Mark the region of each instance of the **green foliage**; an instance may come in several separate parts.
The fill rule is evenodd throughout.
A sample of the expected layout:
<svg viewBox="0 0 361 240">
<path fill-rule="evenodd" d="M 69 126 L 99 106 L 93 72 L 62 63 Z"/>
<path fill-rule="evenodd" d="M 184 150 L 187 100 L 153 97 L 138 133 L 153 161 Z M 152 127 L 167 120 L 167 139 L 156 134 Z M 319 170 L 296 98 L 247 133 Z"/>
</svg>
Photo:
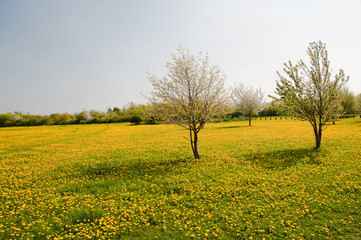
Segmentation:
<svg viewBox="0 0 361 240">
<path fill-rule="evenodd" d="M 114 107 L 112 111 L 118 114 L 119 113 L 121 112 L 120 108 L 116 107 Z"/>
<path fill-rule="evenodd" d="M 279 109 L 271 105 L 267 105 L 262 111 L 260 111 L 258 115 L 261 117 L 270 116 L 278 116 L 280 115 L 278 110 Z"/>
<path fill-rule="evenodd" d="M 287 115 L 288 112 L 285 103 L 281 101 L 273 101 L 270 103 L 266 104 L 262 111 L 259 112 L 258 116 L 262 117 L 271 116 L 282 116 Z"/>
<path fill-rule="evenodd" d="M 356 112 L 361 114 L 361 94 L 358 94 L 356 97 Z"/>
<path fill-rule="evenodd" d="M 343 108 L 344 114 L 355 114 L 357 111 L 358 104 L 357 99 L 353 93 L 351 92 L 346 88 L 344 91 L 343 96 L 342 103 L 341 103 Z"/>
<path fill-rule="evenodd" d="M 235 110 L 236 111 L 233 111 L 227 114 L 226 117 L 229 118 L 239 118 L 243 116 L 243 113 L 239 111 Z"/>
<path fill-rule="evenodd" d="M 0 127 L 12 126 L 11 125 L 13 124 L 14 120 L 14 116 L 11 114 L 0 114 Z"/>
<path fill-rule="evenodd" d="M 145 123 L 148 124 L 156 124 L 160 122 L 160 120 L 159 118 L 158 120 L 156 116 L 151 116 L 147 118 L 146 117 Z"/>
<path fill-rule="evenodd" d="M 142 122 L 142 118 L 136 115 L 134 116 L 132 116 L 130 120 L 130 122 L 136 125 L 138 125 Z"/>
<path fill-rule="evenodd" d="M 59 114 L 55 113 L 57 114 L 51 114 L 49 117 L 50 120 L 52 124 L 58 125 L 71 124 L 75 123 L 76 119 L 77 118 L 73 115 L 67 113 Z"/>
<path fill-rule="evenodd" d="M 279 79 L 276 83 L 277 87 L 275 93 L 280 97 L 275 99 L 284 102 L 289 108 L 291 115 L 299 117 L 310 122 L 313 128 L 316 142 L 316 148 L 319 148 L 321 143 L 322 131 L 327 123 L 336 119 L 343 114 L 341 102 L 344 96 L 343 90 L 349 78 L 345 74 L 341 68 L 339 73 L 332 77 L 328 55 L 325 44 L 320 41 L 310 43 L 307 52 L 310 59 L 310 65 L 306 65 L 302 59 L 295 66 L 290 61 L 284 64 L 284 71 L 286 77 L 277 72 Z"/>
<path fill-rule="evenodd" d="M 83 118 L 82 113 L 78 113 L 74 114 L 75 119 L 74 123 L 76 124 L 80 124 L 85 122 L 84 121 Z"/>
<path fill-rule="evenodd" d="M 51 125 L 81 124 L 104 123 L 127 122 L 131 122 L 131 118 L 134 116 L 138 116 L 142 119 L 147 119 L 145 113 L 145 109 L 150 106 L 138 105 L 134 103 L 130 103 L 120 111 L 120 108 L 114 107 L 113 110 L 108 108 L 107 112 L 102 112 L 91 110 L 90 112 L 86 111 L 79 113 L 72 114 L 64 113 L 61 114 L 57 113 L 52 114 L 48 116 L 33 115 L 29 114 L 24 114 L 20 112 L 9 113 L 5 114 L 0 114 L 0 127 L 21 126 L 28 126 Z M 153 116 L 153 118 L 147 120 L 147 123 L 154 123 L 160 120 L 157 116 Z"/>
</svg>

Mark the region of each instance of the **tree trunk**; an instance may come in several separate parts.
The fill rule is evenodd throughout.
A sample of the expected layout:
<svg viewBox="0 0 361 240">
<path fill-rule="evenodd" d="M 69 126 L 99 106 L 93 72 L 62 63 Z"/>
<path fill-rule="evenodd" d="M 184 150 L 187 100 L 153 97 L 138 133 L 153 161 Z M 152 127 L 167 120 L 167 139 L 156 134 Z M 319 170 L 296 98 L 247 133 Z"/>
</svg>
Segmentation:
<svg viewBox="0 0 361 240">
<path fill-rule="evenodd" d="M 316 148 L 315 146 L 316 149 L 320 148 L 321 142 L 321 135 L 317 135 L 319 136 L 316 136 Z"/>
<path fill-rule="evenodd" d="M 198 150 L 198 138 L 196 130 L 193 131 L 194 136 L 193 147 L 193 151 L 195 159 L 200 159 L 200 156 Z"/>
<path fill-rule="evenodd" d="M 249 126 L 251 126 L 251 114 L 249 117 Z"/>
<path fill-rule="evenodd" d="M 195 130 L 191 130 L 190 128 L 190 138 L 192 150 L 194 155 L 195 159 L 200 159 L 200 156 L 198 150 L 198 140 L 197 131 Z"/>
<path fill-rule="evenodd" d="M 322 130 L 322 125 L 321 127 L 320 125 L 318 130 L 316 126 L 316 129 L 313 131 L 315 131 L 315 135 L 316 145 L 315 149 L 316 149 L 320 148 L 321 144 Z"/>
</svg>

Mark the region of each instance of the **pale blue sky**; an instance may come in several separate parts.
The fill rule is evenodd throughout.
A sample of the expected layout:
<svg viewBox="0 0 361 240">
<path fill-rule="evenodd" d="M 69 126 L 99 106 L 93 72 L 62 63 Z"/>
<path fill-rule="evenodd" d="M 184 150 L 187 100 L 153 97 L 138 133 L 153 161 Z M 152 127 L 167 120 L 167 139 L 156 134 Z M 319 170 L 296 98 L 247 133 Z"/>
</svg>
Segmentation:
<svg viewBox="0 0 361 240">
<path fill-rule="evenodd" d="M 226 84 L 231 87 L 236 81 L 261 88 L 268 94 L 272 94 L 275 88 L 276 70 L 282 70 L 283 63 L 289 60 L 307 59 L 306 50 L 310 42 L 321 40 L 326 43 L 332 67 L 335 71 L 342 67 L 350 78 L 349 87 L 355 93 L 361 93 L 361 0 L 308 0 L 304 1 L 288 0 L 258 1 L 200 0 L 135 0 L 129 1 L 49 0 L 0 0 L 0 113 L 19 111 L 28 112 L 32 114 L 71 113 L 92 109 L 104 111 L 109 107 L 121 107 L 131 101 L 138 103 L 147 102 L 140 93 L 147 94 L 152 90 L 146 72 L 160 76 L 166 74 L 164 65 L 180 45 L 194 53 L 207 52 L 211 62 L 218 65 L 227 76 Z"/>
</svg>

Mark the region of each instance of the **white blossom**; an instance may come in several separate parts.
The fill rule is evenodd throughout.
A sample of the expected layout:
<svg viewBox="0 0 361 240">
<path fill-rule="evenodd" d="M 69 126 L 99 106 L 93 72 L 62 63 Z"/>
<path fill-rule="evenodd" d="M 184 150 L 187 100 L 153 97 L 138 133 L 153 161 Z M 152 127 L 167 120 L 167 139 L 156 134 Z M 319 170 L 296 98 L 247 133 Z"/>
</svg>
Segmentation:
<svg viewBox="0 0 361 240">
<path fill-rule="evenodd" d="M 278 100 L 283 100 L 287 105 L 292 114 L 310 122 L 313 128 L 316 141 L 316 148 L 319 148 L 321 143 L 322 131 L 325 127 L 327 123 L 339 117 L 343 111 L 342 105 L 343 89 L 349 78 L 345 76 L 344 72 L 341 68 L 338 73 L 332 78 L 330 67 L 330 63 L 328 59 L 328 53 L 326 49 L 325 44 L 320 41 L 311 43 L 310 44 L 307 52 L 310 58 L 310 66 L 306 65 L 301 59 L 295 66 L 290 62 L 284 64 L 284 71 L 288 77 L 283 76 L 277 71 L 280 80 L 276 82 L 277 86 L 275 93 L 279 96 Z"/>
<path fill-rule="evenodd" d="M 249 117 L 249 126 L 251 126 L 251 117 L 259 112 L 263 107 L 265 102 L 264 99 L 264 95 L 263 91 L 259 88 L 255 89 L 251 87 L 246 87 L 244 84 L 240 83 L 236 84 L 233 90 L 232 97 L 234 103 L 237 110 L 238 110 L 246 116 Z"/>
<path fill-rule="evenodd" d="M 224 87 L 224 82 L 225 76 L 216 65 L 209 65 L 208 56 L 203 57 L 201 53 L 196 58 L 183 48 L 178 48 L 178 54 L 172 54 L 172 60 L 165 65 L 169 72 L 166 77 L 160 78 L 153 76 L 149 76 L 150 81 L 154 89 L 149 99 L 152 105 L 156 107 L 157 114 L 163 119 L 183 127 L 188 130 L 192 149 L 195 158 L 199 158 L 198 147 L 198 133 L 212 117 L 225 111 L 225 105 L 228 95 Z"/>
</svg>

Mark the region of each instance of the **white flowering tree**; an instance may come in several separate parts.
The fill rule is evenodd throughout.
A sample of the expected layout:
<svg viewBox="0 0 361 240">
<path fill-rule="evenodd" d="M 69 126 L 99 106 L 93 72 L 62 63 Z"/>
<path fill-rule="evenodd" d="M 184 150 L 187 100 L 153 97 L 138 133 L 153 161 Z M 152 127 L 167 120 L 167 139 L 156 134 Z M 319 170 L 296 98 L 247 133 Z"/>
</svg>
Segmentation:
<svg viewBox="0 0 361 240">
<path fill-rule="evenodd" d="M 83 120 L 87 121 L 91 119 L 91 116 L 89 111 L 84 111 L 82 114 L 82 116 Z"/>
<path fill-rule="evenodd" d="M 253 115 L 255 115 L 260 111 L 261 111 L 263 107 L 265 102 L 264 97 L 264 92 L 259 88 L 255 89 L 252 87 L 246 87 L 244 84 L 240 83 L 235 85 L 234 90 L 233 88 L 232 98 L 237 110 L 244 114 L 245 116 L 249 118 L 249 126 L 251 126 L 251 119 Z"/>
<path fill-rule="evenodd" d="M 321 144 L 322 132 L 327 123 L 338 117 L 342 114 L 343 110 L 341 103 L 343 98 L 343 90 L 349 78 L 345 76 L 344 72 L 341 68 L 338 74 L 332 77 L 328 55 L 325 44 L 320 41 L 310 43 L 307 52 L 310 58 L 310 65 L 306 65 L 301 59 L 295 66 L 290 62 L 284 64 L 284 70 L 286 77 L 282 76 L 278 71 L 279 80 L 276 81 L 277 87 L 275 92 L 279 97 L 275 99 L 283 100 L 290 109 L 292 114 L 310 122 L 312 126 L 316 142 L 316 150 Z"/>
<path fill-rule="evenodd" d="M 168 71 L 167 76 L 160 78 L 153 76 L 148 76 L 154 90 L 149 98 L 151 104 L 154 106 L 159 117 L 184 128 L 189 131 L 189 139 L 194 156 L 197 159 L 201 158 L 198 151 L 198 133 L 204 128 L 205 124 L 215 116 L 224 112 L 227 99 L 227 93 L 224 87 L 224 82 L 225 76 L 216 65 L 210 65 L 208 56 L 204 56 L 200 53 L 196 58 L 183 48 L 178 48 L 178 54 L 171 54 L 172 60 L 165 65 Z"/>
</svg>

